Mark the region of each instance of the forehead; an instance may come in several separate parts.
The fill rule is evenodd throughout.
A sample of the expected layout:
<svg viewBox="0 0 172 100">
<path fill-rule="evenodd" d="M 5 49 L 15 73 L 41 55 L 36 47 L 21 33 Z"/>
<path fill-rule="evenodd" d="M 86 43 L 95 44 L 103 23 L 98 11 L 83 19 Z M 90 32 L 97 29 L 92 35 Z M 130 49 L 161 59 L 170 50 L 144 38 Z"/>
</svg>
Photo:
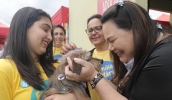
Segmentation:
<svg viewBox="0 0 172 100">
<path fill-rule="evenodd" d="M 61 28 L 57 27 L 53 29 L 55 30 L 53 31 L 59 32 L 63 32 L 64 34 L 64 32 Z"/>
<path fill-rule="evenodd" d="M 93 18 L 93 19 L 89 21 L 88 26 L 88 28 L 94 28 L 94 27 L 102 25 L 101 20 L 97 18 Z"/>
<path fill-rule="evenodd" d="M 105 37 L 105 39 L 106 39 L 113 36 L 114 34 L 114 32 L 115 34 L 118 29 L 115 24 L 115 23 L 109 20 L 110 21 L 105 22 L 103 25 L 103 33 Z"/>
<path fill-rule="evenodd" d="M 40 24 L 48 27 L 52 30 L 52 24 L 49 18 L 47 17 L 43 17 L 45 16 L 41 17 L 42 18 L 38 21 Z"/>
</svg>

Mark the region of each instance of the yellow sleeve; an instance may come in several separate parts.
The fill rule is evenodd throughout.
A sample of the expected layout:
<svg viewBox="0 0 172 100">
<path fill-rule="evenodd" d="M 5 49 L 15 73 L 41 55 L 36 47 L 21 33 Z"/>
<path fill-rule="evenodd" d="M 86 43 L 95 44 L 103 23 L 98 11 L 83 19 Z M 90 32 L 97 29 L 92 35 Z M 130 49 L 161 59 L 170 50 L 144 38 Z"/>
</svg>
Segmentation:
<svg viewBox="0 0 172 100">
<path fill-rule="evenodd" d="M 60 62 L 58 60 L 57 62 L 53 64 L 56 68 L 57 68 Z"/>
<path fill-rule="evenodd" d="M 8 73 L 11 71 L 7 69 L 9 69 L 9 64 L 4 64 L 4 63 L 1 59 L 0 61 L 0 100 L 12 100 L 12 91 L 11 84 L 11 80 L 12 76 L 11 79 L 9 76 L 12 74 Z"/>
</svg>

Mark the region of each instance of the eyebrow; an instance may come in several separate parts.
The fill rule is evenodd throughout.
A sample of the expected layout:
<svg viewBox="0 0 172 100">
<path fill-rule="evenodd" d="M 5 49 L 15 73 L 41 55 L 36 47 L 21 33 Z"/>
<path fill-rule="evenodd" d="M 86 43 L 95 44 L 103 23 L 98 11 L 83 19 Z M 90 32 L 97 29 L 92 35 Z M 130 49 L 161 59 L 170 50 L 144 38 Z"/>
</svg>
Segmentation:
<svg viewBox="0 0 172 100">
<path fill-rule="evenodd" d="M 52 31 L 52 29 L 49 24 L 44 23 L 41 25 L 44 25 L 51 29 Z"/>
<path fill-rule="evenodd" d="M 87 29 L 90 29 L 101 26 L 103 25 L 97 25 L 97 26 L 89 28 Z"/>
</svg>

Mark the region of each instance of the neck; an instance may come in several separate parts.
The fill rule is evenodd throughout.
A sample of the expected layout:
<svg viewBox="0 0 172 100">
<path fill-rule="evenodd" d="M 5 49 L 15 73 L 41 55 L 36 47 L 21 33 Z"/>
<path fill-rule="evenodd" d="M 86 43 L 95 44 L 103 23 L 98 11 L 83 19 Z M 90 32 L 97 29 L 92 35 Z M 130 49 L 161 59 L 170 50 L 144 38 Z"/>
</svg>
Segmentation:
<svg viewBox="0 0 172 100">
<path fill-rule="evenodd" d="M 108 50 L 108 43 L 106 42 L 103 43 L 98 45 L 95 45 L 95 49 L 98 51 L 103 51 Z"/>
<path fill-rule="evenodd" d="M 54 45 L 54 47 L 60 48 L 64 45 L 61 44 L 57 44 L 59 45 Z"/>
<path fill-rule="evenodd" d="M 39 60 L 38 56 L 32 56 L 35 63 L 39 62 Z"/>
<path fill-rule="evenodd" d="M 31 55 L 32 58 L 35 63 L 37 63 L 39 60 L 39 56 L 35 54 L 32 52 Z"/>
<path fill-rule="evenodd" d="M 157 43 L 167 37 L 171 35 L 172 34 L 166 34 L 161 32 L 157 39 L 156 43 Z"/>
</svg>

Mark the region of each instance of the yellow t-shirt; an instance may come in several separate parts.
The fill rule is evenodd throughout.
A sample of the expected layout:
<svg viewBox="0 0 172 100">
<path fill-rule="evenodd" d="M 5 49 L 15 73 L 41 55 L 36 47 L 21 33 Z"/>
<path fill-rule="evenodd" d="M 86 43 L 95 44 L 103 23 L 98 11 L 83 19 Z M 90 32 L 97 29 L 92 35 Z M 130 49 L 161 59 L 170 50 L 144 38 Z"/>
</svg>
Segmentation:
<svg viewBox="0 0 172 100">
<path fill-rule="evenodd" d="M 42 91 L 37 90 L 35 89 L 24 81 L 20 76 L 20 75 L 16 67 L 16 66 L 12 60 L 8 59 L 0 59 L 0 100 L 39 100 L 40 96 L 42 92 Z M 43 70 L 39 63 L 37 63 L 37 67 L 39 68 L 41 72 L 41 76 L 44 81 L 44 84 L 46 84 L 46 87 L 43 87 L 46 89 L 48 85 L 48 78 L 44 71 Z"/>
<path fill-rule="evenodd" d="M 54 59 L 58 59 L 62 57 L 61 52 L 60 54 L 61 48 L 53 47 L 53 51 Z"/>
<path fill-rule="evenodd" d="M 103 59 L 103 64 L 101 69 L 101 73 L 107 80 L 111 80 L 110 79 L 114 74 L 114 66 L 113 68 L 114 65 L 111 59 L 110 58 L 110 51 L 109 50 L 103 51 L 98 51 L 95 49 L 92 56 L 95 58 L 102 59 Z M 90 84 L 91 83 L 88 83 L 88 87 L 90 95 L 92 100 L 101 100 L 99 96 L 95 90 L 94 88 L 93 90 Z"/>
</svg>

